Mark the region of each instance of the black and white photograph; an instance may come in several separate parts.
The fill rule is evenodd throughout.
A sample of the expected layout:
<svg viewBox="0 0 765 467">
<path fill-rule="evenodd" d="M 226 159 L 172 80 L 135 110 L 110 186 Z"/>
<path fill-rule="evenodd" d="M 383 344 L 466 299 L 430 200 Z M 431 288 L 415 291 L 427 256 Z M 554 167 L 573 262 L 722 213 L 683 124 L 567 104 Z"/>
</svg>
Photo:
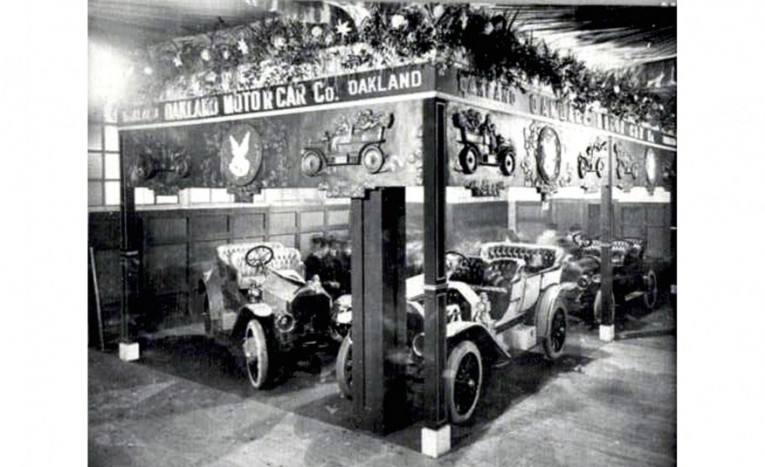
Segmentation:
<svg viewBox="0 0 765 467">
<path fill-rule="evenodd" d="M 8 276 L 33 282 L 38 292 L 22 301 L 27 314 L 76 316 L 77 335 L 57 327 L 21 341 L 47 357 L 34 369 L 55 393 L 56 381 L 75 379 L 78 420 L 52 417 L 54 425 L 81 432 L 74 443 L 88 466 L 656 466 L 699 465 L 682 454 L 694 448 L 678 441 L 686 413 L 715 427 L 714 418 L 737 393 L 717 398 L 726 383 L 750 397 L 758 386 L 716 372 L 756 342 L 761 323 L 747 321 L 751 310 L 732 299 L 677 300 L 708 289 L 757 296 L 746 277 L 733 292 L 723 276 L 754 274 L 735 266 L 756 257 L 745 248 L 747 234 L 709 213 L 705 221 L 727 231 L 693 229 L 694 243 L 678 240 L 678 226 L 724 199 L 731 218 L 757 212 L 760 195 L 734 194 L 717 182 L 762 166 L 752 147 L 747 156 L 687 151 L 686 140 L 705 141 L 705 134 L 684 129 L 678 138 L 678 62 L 683 68 L 683 88 L 695 77 L 678 55 L 678 11 L 694 5 L 659 1 L 494 1 L 475 3 L 249 0 L 87 0 L 87 20 L 77 11 L 86 95 L 75 97 L 87 111 L 87 142 L 84 112 L 71 116 L 83 129 L 66 159 L 79 162 L 65 183 L 82 192 L 69 219 L 49 205 L 48 240 L 30 245 L 29 272 Z M 742 122 L 738 132 L 720 128 L 722 138 L 754 142 L 760 129 Z M 731 80 L 705 92 L 715 102 L 747 72 L 727 69 Z M 710 386 L 678 383 L 678 375 L 699 365 Z M 740 443 L 752 443 L 762 429 L 741 424 L 730 432 Z M 55 229 L 71 223 L 80 226 L 71 245 L 57 242 Z M 678 351 L 678 342 L 692 335 L 703 339 L 704 353 Z M 703 184 L 701 196 L 677 192 L 687 178 Z M 730 465 L 757 465 L 741 451 L 731 451 Z M 67 126 L 68 120 L 41 116 L 33 126 Z M 681 265 L 690 255 L 705 265 L 691 274 Z M 46 286 L 73 277 L 64 295 Z M 705 417 L 697 405 L 699 400 L 720 404 Z M 742 119 L 759 106 L 738 100 Z M 43 178 L 14 175 L 44 191 Z M 684 171 L 694 165 L 710 171 L 706 179 Z M 76 352 L 50 359 L 71 342 Z M 62 69 L 52 51 L 48 69 Z M 56 405 L 48 394 L 37 410 Z M 57 255 L 71 247 L 74 263 Z"/>
</svg>

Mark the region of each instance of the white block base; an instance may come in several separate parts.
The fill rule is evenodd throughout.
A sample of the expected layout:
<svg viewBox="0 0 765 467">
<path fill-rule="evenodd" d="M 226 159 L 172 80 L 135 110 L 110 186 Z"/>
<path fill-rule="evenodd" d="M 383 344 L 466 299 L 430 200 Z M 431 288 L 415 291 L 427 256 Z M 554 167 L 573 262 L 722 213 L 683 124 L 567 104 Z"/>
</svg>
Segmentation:
<svg viewBox="0 0 765 467">
<path fill-rule="evenodd" d="M 119 359 L 126 362 L 130 361 L 134 361 L 139 359 L 139 343 L 136 342 L 132 343 L 119 343 Z"/>
<path fill-rule="evenodd" d="M 422 428 L 421 433 L 421 453 L 433 458 L 437 458 L 451 450 L 451 425 L 447 424 L 436 430 L 426 428 Z"/>
<path fill-rule="evenodd" d="M 615 337 L 615 325 L 600 325 L 599 330 L 599 336 L 600 340 L 604 341 L 609 342 L 613 341 Z"/>
</svg>

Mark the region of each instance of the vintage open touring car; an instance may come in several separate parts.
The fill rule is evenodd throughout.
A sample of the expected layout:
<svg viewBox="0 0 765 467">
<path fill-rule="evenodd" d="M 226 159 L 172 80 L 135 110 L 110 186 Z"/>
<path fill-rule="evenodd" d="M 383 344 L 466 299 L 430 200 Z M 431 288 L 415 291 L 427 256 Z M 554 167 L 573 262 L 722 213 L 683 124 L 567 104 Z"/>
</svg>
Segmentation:
<svg viewBox="0 0 765 467">
<path fill-rule="evenodd" d="M 483 245 L 478 256 L 466 256 L 453 251 L 447 253 L 447 385 L 446 392 L 449 416 L 452 423 L 464 423 L 472 417 L 480 397 L 486 366 L 510 358 L 514 351 L 527 351 L 539 346 L 549 360 L 557 360 L 564 353 L 567 331 L 567 311 L 565 302 L 561 298 L 560 282 L 564 252 L 561 248 L 527 244 L 489 243 Z M 410 350 L 406 365 L 407 377 L 422 378 L 422 347 L 424 340 L 424 275 L 408 278 L 406 285 L 407 309 L 407 343 Z M 352 334 L 348 333 L 340 347 L 336 364 L 336 376 L 342 395 L 352 397 Z M 352 310 L 347 309 L 341 321 L 350 323 Z"/>
<path fill-rule="evenodd" d="M 303 276 L 304 267 L 298 249 L 285 247 L 281 243 L 260 243 L 230 244 L 217 247 L 217 265 L 205 272 L 199 281 L 197 303 L 204 315 L 206 334 L 231 348 L 233 352 L 242 357 L 249 381 L 257 389 L 262 389 L 275 382 L 277 375 L 291 363 L 310 356 L 319 349 L 334 349 L 344 336 L 345 326 L 337 324 L 333 316 L 333 300 L 324 289 L 318 275 L 306 280 Z"/>
<path fill-rule="evenodd" d="M 571 241 L 575 246 L 573 254 L 564 270 L 564 278 L 569 281 L 564 287 L 567 291 L 569 307 L 573 313 L 594 324 L 600 321 L 602 305 L 601 294 L 601 251 L 602 243 L 588 238 L 581 232 L 571 234 Z M 612 242 L 612 256 L 611 256 L 613 280 L 612 302 L 618 311 L 623 305 L 635 299 L 641 299 L 646 309 L 653 310 L 658 302 L 658 289 L 657 274 L 647 263 L 644 256 L 646 247 L 645 240 L 633 238 L 624 238 Z"/>
</svg>

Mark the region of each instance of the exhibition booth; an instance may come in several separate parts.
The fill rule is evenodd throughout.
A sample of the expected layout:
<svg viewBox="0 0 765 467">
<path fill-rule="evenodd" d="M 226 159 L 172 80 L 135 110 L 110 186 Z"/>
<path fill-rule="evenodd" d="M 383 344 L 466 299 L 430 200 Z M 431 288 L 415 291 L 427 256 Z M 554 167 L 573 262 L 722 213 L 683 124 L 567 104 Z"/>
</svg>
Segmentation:
<svg viewBox="0 0 765 467">
<path fill-rule="evenodd" d="M 598 304 L 595 318 L 602 339 L 614 339 L 614 302 L 622 302 L 614 276 L 618 257 L 639 250 L 640 258 L 671 258 L 676 146 L 675 136 L 592 109 L 583 111 L 541 87 L 522 92 L 459 67 L 445 68 L 415 63 L 218 94 L 121 108 L 118 113 L 121 167 L 120 250 L 122 274 L 121 337 L 126 357 L 135 350 L 134 318 L 158 303 L 157 297 L 170 290 L 175 307 L 191 310 L 212 335 L 231 337 L 256 367 L 247 371 L 255 388 L 270 382 L 279 359 L 326 333 L 337 332 L 334 321 L 345 319 L 347 336 L 329 336 L 341 344 L 337 371 L 360 428 L 384 434 L 413 421 L 399 411 L 413 367 L 423 385 L 422 451 L 435 457 L 450 449 L 450 424 L 469 420 L 480 394 L 486 363 L 538 348 L 554 361 L 565 351 L 566 321 L 578 296 L 566 279 L 564 249 L 537 241 L 549 229 L 580 234 L 579 249 L 599 258 L 598 282 L 590 287 Z M 313 277 L 285 277 L 284 270 L 300 271 L 312 237 L 319 233 L 348 238 L 352 251 L 349 290 L 329 295 Z M 198 188 L 226 189 L 236 203 L 223 208 L 137 210 L 136 194 L 148 189 L 160 197 Z M 266 191 L 299 189 L 318 197 L 288 208 L 252 204 Z M 302 317 L 297 297 L 328 314 L 320 321 Z M 642 271 L 639 285 L 623 294 L 657 294 L 655 276 L 652 290 L 642 290 L 650 273 Z"/>
</svg>

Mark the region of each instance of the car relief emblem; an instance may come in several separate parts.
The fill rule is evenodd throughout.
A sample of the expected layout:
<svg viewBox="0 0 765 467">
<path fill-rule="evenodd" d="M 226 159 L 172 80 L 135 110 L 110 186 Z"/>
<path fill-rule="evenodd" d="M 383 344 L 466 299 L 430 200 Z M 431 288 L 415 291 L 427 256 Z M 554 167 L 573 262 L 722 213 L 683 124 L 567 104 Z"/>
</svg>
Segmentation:
<svg viewBox="0 0 765 467">
<path fill-rule="evenodd" d="M 249 124 L 240 124 L 231 127 L 224 136 L 221 142 L 221 171 L 228 182 L 242 187 L 252 182 L 258 173 L 262 162 L 262 143 L 259 133 Z"/>
</svg>

